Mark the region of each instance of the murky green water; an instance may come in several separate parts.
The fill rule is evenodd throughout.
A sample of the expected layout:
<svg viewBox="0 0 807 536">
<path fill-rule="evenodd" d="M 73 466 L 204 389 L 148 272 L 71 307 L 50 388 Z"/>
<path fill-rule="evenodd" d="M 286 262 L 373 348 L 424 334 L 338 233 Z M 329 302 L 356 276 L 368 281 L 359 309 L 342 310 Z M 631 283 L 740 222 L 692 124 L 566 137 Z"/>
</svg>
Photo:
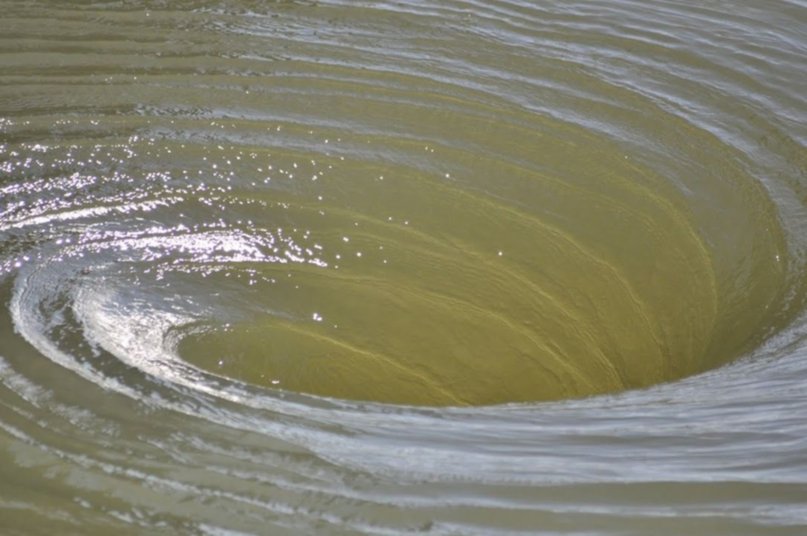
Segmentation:
<svg viewBox="0 0 807 536">
<path fill-rule="evenodd" d="M 807 217 L 807 6 L 800 2 L 577 1 L 413 2 L 28 2 L 0 0 L 0 530 L 4 534 L 803 534 L 807 529 L 807 341 L 805 334 Z"/>
</svg>

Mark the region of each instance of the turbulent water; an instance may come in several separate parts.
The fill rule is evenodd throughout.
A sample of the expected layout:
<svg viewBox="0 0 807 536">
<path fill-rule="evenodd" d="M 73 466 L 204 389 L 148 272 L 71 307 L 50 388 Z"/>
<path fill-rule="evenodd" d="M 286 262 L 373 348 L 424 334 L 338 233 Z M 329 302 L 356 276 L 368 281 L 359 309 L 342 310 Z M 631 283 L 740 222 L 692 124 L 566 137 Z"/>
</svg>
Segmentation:
<svg viewBox="0 0 807 536">
<path fill-rule="evenodd" d="M 0 0 L 0 533 L 4 534 L 574 534 L 801 535 L 807 532 L 807 6 L 801 0 L 499 1 L 18 1 Z"/>
</svg>

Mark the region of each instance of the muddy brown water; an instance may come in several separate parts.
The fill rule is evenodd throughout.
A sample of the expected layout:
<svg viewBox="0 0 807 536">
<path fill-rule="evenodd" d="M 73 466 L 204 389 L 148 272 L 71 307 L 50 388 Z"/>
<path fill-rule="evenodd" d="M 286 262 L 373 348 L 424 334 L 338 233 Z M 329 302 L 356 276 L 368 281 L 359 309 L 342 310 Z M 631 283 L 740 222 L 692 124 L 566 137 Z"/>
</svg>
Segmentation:
<svg viewBox="0 0 807 536">
<path fill-rule="evenodd" d="M 807 534 L 807 279 L 807 5 L 799 1 L 501 1 L 389 2 L 293 1 L 69 2 L 0 0 L 0 530 L 4 534 Z"/>
</svg>

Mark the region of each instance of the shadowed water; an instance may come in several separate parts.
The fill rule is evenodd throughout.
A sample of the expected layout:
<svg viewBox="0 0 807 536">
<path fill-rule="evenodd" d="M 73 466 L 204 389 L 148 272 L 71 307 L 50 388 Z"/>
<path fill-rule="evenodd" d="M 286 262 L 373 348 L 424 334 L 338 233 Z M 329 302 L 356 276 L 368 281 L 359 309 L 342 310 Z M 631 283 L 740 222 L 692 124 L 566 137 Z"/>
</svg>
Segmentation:
<svg viewBox="0 0 807 536">
<path fill-rule="evenodd" d="M 807 530 L 807 343 L 804 338 L 807 154 L 807 7 L 798 2 L 533 2 L 0 2 L 0 528 L 4 533 L 375 534 L 800 534 Z"/>
</svg>

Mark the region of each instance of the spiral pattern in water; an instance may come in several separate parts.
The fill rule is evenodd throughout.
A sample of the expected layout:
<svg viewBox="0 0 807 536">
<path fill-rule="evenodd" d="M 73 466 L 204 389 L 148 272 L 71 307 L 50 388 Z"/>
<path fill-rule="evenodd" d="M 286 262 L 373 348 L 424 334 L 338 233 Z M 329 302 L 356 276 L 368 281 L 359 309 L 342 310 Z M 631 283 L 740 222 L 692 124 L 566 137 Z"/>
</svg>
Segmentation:
<svg viewBox="0 0 807 536">
<path fill-rule="evenodd" d="M 807 10 L 796 1 L 761 10 L 748 1 L 706 7 L 677 1 L 631 2 L 210 2 L 5 3 L 0 31 L 0 288 L 0 528 L 13 532 L 283 533 L 458 534 L 522 533 L 797 534 L 805 528 L 807 402 L 804 327 L 807 84 L 804 80 Z"/>
</svg>

